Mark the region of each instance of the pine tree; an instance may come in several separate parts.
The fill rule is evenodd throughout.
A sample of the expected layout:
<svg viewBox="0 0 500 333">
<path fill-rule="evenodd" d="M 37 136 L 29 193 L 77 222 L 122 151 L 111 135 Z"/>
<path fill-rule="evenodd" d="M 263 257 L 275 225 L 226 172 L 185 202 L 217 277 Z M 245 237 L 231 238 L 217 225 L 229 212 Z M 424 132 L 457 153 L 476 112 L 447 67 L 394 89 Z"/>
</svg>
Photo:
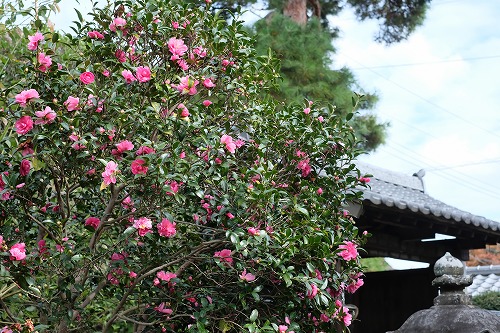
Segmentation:
<svg viewBox="0 0 500 333">
<path fill-rule="evenodd" d="M 386 131 L 389 124 L 381 122 L 370 110 L 376 105 L 377 95 L 365 91 L 358 84 L 352 72 L 347 68 L 334 69 L 332 61 L 335 54 L 334 42 L 337 36 L 337 28 L 331 25 L 327 18 L 338 14 L 342 10 L 350 7 L 360 20 L 374 19 L 380 22 L 380 29 L 374 37 L 376 41 L 386 44 L 397 43 L 407 38 L 423 22 L 430 0 L 269 0 L 264 3 L 272 12 L 264 19 L 258 21 L 253 27 L 257 41 L 257 50 L 264 55 L 271 49 L 281 60 L 281 73 L 283 80 L 274 95 L 278 100 L 301 102 L 305 99 L 320 103 L 327 102 L 335 104 L 339 113 L 346 114 L 352 110 L 352 99 L 356 94 L 364 96 L 355 116 L 354 127 L 357 137 L 364 142 L 363 147 L 367 152 L 374 150 L 385 141 Z M 220 0 L 213 3 L 213 10 L 225 9 L 232 13 L 238 11 L 239 7 L 255 4 L 258 0 Z"/>
</svg>

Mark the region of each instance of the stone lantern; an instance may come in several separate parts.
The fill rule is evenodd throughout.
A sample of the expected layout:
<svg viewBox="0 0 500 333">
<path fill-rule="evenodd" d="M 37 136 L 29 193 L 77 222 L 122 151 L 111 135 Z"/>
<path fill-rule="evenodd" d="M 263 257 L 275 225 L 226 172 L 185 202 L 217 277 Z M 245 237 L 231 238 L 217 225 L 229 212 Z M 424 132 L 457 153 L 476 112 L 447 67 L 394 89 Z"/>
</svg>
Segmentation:
<svg viewBox="0 0 500 333">
<path fill-rule="evenodd" d="M 397 330 L 387 333 L 500 333 L 500 316 L 496 315 L 489 311 L 478 308 L 472 305 L 470 296 L 464 292 L 464 288 L 472 284 L 472 277 L 464 275 L 465 269 L 463 263 L 449 253 L 447 253 L 435 263 L 434 270 L 436 276 L 431 285 L 439 287 L 439 294 L 434 300 L 434 305 L 429 309 L 419 311 L 410 316 L 404 324 Z"/>
</svg>

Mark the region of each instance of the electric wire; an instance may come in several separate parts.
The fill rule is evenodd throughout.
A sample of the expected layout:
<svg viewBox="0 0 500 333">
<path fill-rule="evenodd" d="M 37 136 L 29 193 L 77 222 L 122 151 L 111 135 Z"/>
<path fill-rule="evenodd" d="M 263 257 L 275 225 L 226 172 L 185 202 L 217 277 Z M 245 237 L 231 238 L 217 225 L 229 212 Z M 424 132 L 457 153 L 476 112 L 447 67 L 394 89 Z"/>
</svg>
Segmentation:
<svg viewBox="0 0 500 333">
<path fill-rule="evenodd" d="M 457 62 L 483 60 L 496 59 L 500 58 L 500 55 L 491 55 L 493 56 L 470 57 L 471 58 L 454 59 L 442 60 L 422 62 L 409 63 L 397 64 L 383 65 L 373 66 L 369 66 L 350 68 L 352 70 L 362 70 L 375 69 L 392 68 L 405 67 L 418 66 L 438 64 Z"/>
<path fill-rule="evenodd" d="M 422 96 L 418 94 L 398 83 L 381 74 L 373 69 L 368 68 L 366 69 L 387 81 L 410 94 L 418 98 L 440 110 L 464 122 L 470 126 L 472 126 L 499 139 L 500 139 L 500 135 L 475 123 L 469 119 L 467 119 L 441 106 Z M 341 53 L 345 56 L 358 64 L 363 67 L 366 68 L 363 64 L 344 53 Z"/>
</svg>

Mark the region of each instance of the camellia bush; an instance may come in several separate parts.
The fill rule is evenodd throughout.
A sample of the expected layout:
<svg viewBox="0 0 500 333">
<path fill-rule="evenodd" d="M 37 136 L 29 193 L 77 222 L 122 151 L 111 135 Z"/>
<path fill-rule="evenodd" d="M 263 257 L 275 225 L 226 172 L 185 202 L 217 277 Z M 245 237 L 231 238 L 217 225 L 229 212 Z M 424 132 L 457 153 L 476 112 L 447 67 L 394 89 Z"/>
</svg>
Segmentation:
<svg viewBox="0 0 500 333">
<path fill-rule="evenodd" d="M 8 64 L 10 73 L 0 101 L 0 307 L 0 332 L 321 332 L 344 331 L 353 320 L 342 295 L 354 292 L 363 284 L 358 251 L 367 236 L 359 232 L 344 206 L 360 197 L 355 188 L 368 182 L 353 165 L 357 143 L 347 119 L 337 116 L 334 107 L 320 107 L 310 100 L 301 105 L 276 105 L 265 93 L 276 83 L 279 63 L 271 57 L 255 57 L 252 41 L 236 18 L 229 23 L 212 12 L 209 1 L 203 8 L 157 0 L 117 1 L 115 6 L 93 9 L 88 23 L 81 18 L 75 25 L 75 33 L 63 35 L 50 30 L 39 18 L 24 31 L 22 57 Z"/>
</svg>

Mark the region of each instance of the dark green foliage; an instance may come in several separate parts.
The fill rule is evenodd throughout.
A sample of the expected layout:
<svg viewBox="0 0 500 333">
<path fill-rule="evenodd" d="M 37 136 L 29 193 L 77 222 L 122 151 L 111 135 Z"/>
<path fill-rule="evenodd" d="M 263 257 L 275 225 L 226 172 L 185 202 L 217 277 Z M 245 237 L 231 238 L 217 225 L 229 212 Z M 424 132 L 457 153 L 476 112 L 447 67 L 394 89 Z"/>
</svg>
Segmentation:
<svg viewBox="0 0 500 333">
<path fill-rule="evenodd" d="M 404 40 L 419 26 L 423 23 L 430 0 L 387 0 L 377 1 L 355 0 L 348 0 L 348 2 L 354 9 L 357 17 L 362 20 L 369 19 L 374 19 L 378 20 L 380 29 L 375 38 L 376 41 L 390 44 Z"/>
<path fill-rule="evenodd" d="M 430 4 L 431 0 L 317 0 L 315 1 L 308 1 L 308 5 L 314 4 L 319 6 L 321 10 L 320 18 L 323 26 L 326 27 L 330 26 L 328 19 L 332 16 L 338 15 L 340 11 L 346 8 L 352 9 L 359 20 L 373 19 L 379 21 L 380 30 L 375 36 L 376 41 L 388 44 L 396 43 L 406 39 L 418 26 L 420 26 L 425 18 L 426 11 Z M 255 4 L 257 0 L 223 0 L 219 1 L 214 1 L 214 8 L 224 8 L 236 13 L 237 8 Z M 278 0 L 266 0 L 264 6 L 270 9 L 282 11 L 284 4 L 288 1 Z M 205 0 L 194 0 L 203 3 Z"/>
<path fill-rule="evenodd" d="M 500 311 L 500 292 L 489 291 L 491 292 L 486 292 L 476 296 L 472 298 L 472 300 L 474 305 L 487 310 L 495 310 Z"/>
<path fill-rule="evenodd" d="M 304 27 L 297 25 L 290 19 L 276 13 L 265 19 L 259 21 L 254 25 L 257 42 L 257 51 L 261 54 L 267 54 L 269 47 L 281 61 L 281 73 L 283 78 L 278 89 L 273 92 L 273 96 L 281 101 L 301 103 L 305 99 L 321 104 L 335 102 L 337 112 L 345 116 L 352 108 L 353 91 L 364 95 L 363 100 L 358 106 L 361 112 L 356 115 L 353 125 L 356 134 L 363 142 L 363 148 L 369 151 L 373 150 L 385 140 L 385 130 L 388 125 L 378 122 L 376 116 L 365 112 L 374 106 L 377 100 L 377 96 L 365 92 L 358 86 L 352 73 L 349 69 L 345 68 L 334 70 L 331 58 L 335 51 L 331 41 L 331 35 L 321 26 L 317 20 L 312 20 Z"/>
</svg>

